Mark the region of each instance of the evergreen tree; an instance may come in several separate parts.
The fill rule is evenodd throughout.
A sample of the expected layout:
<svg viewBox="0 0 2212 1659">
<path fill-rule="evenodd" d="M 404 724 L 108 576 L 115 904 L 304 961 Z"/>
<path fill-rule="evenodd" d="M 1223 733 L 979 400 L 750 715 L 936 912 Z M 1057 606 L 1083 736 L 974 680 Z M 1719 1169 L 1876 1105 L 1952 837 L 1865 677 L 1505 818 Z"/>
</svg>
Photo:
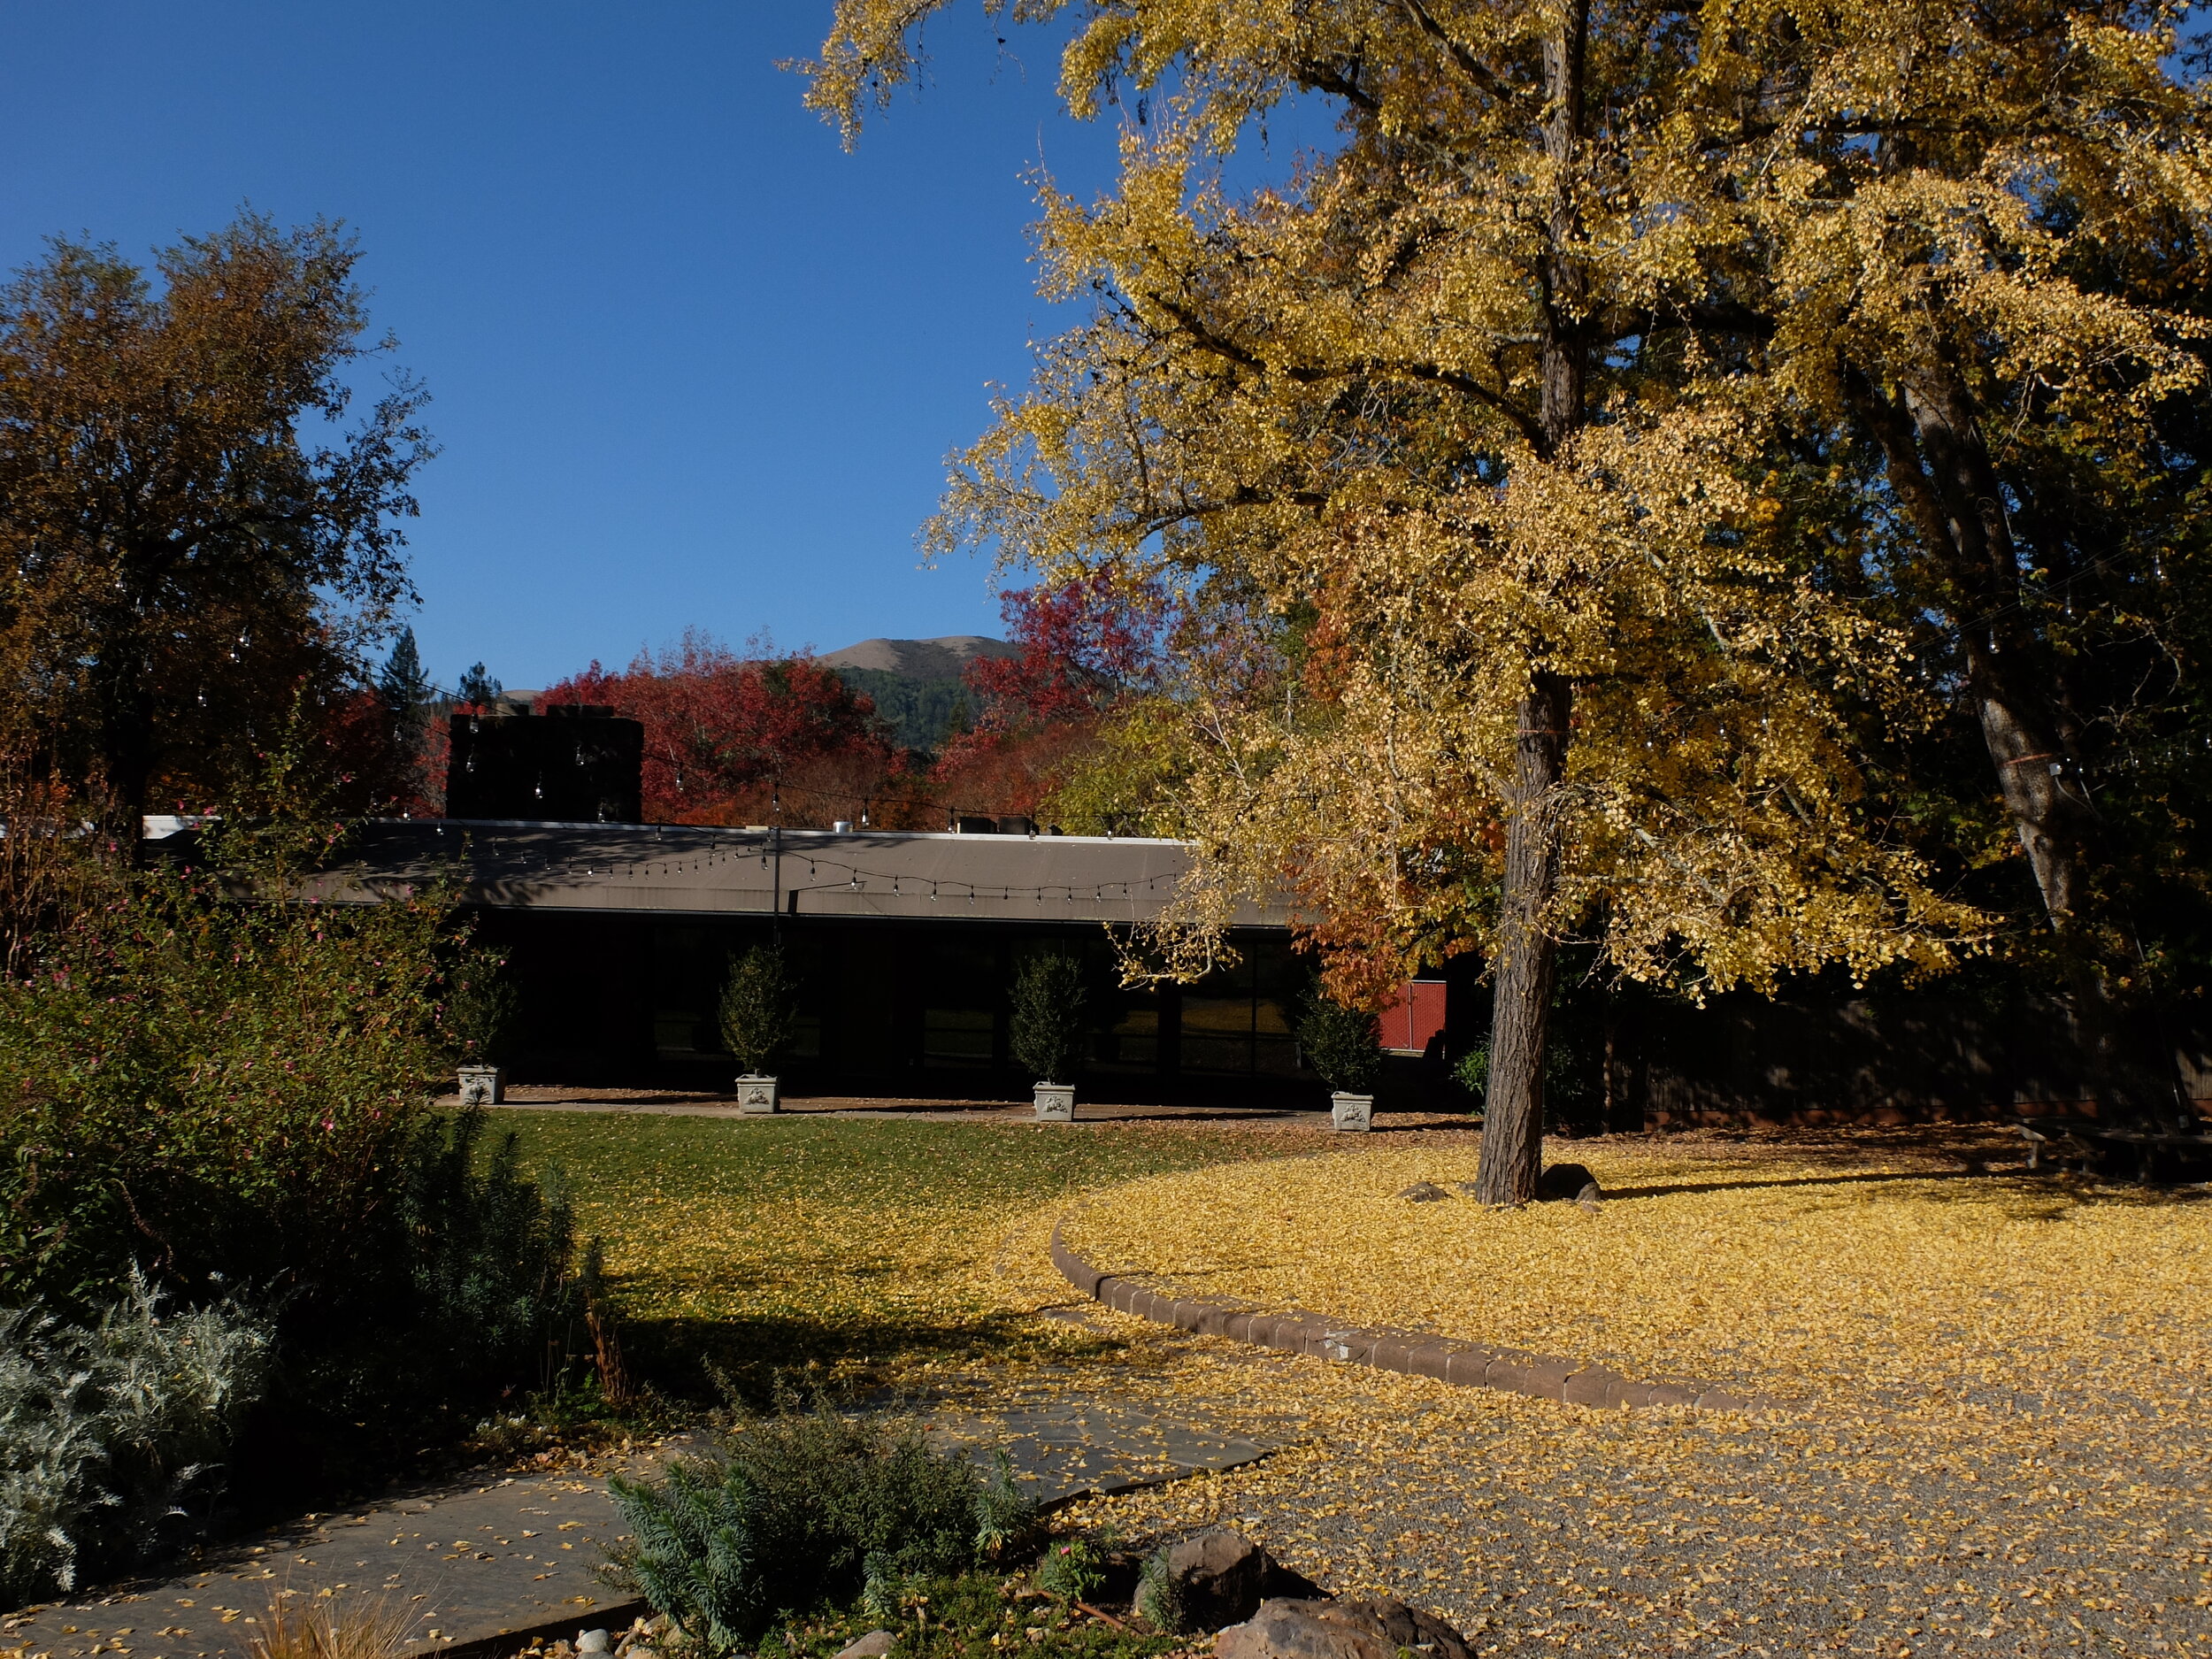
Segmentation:
<svg viewBox="0 0 2212 1659">
<path fill-rule="evenodd" d="M 484 664 L 480 661 L 472 664 L 462 677 L 456 695 L 457 703 L 484 708 L 497 701 L 503 695 L 503 687 L 497 679 L 488 674 Z"/>
<path fill-rule="evenodd" d="M 378 677 L 378 690 L 388 710 L 396 718 L 411 716 L 433 697 L 436 689 L 422 670 L 418 646 L 411 627 L 403 629 Z"/>
</svg>

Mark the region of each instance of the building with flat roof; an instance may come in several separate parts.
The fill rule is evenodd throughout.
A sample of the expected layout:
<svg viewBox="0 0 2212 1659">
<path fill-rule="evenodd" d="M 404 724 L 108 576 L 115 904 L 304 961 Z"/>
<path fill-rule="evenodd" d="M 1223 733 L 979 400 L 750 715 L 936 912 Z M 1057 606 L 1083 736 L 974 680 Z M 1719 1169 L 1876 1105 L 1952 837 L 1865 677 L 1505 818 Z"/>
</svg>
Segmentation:
<svg viewBox="0 0 2212 1659">
<path fill-rule="evenodd" d="M 1085 1091 L 1127 1099 L 1286 1097 L 1317 1106 L 1324 1086 L 1301 1064 L 1292 1024 L 1312 965 L 1292 950 L 1288 911 L 1279 904 L 1247 904 L 1227 937 L 1235 958 L 1195 985 L 1122 986 L 1115 934 L 1155 918 L 1189 865 L 1190 848 L 1172 841 L 1009 833 L 910 833 L 503 820 L 372 820 L 310 889 L 321 902 L 360 902 L 445 876 L 457 881 L 481 941 L 505 949 L 523 1007 L 510 1065 L 517 1078 L 587 1083 L 719 1087 L 733 1072 L 717 1032 L 717 1001 L 732 957 L 756 942 L 780 941 L 800 982 L 800 1035 L 784 1071 L 795 1092 L 1019 1099 L 1027 1088 L 1007 1048 L 1009 991 L 1020 958 L 1048 946 L 1073 952 L 1090 967 L 1091 1055 Z"/>
</svg>

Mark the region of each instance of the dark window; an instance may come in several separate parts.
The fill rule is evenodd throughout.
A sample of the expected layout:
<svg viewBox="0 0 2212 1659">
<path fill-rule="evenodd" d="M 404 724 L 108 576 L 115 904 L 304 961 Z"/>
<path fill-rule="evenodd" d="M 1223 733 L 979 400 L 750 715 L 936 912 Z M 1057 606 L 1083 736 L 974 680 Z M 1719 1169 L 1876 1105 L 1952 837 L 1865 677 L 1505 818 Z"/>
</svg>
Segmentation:
<svg viewBox="0 0 2212 1659">
<path fill-rule="evenodd" d="M 956 935 L 919 941 L 908 953 L 920 976 L 922 1063 L 927 1068 L 979 1069 L 992 1067 L 997 1056 L 1003 966 L 997 943 L 987 938 Z"/>
</svg>

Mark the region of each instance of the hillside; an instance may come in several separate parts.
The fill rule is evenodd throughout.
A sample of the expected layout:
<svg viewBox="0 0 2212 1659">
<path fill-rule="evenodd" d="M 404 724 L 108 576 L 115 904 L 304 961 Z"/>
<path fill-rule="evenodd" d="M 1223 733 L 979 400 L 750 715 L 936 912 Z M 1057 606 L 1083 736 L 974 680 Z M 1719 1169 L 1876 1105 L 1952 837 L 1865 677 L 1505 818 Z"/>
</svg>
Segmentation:
<svg viewBox="0 0 2212 1659">
<path fill-rule="evenodd" d="M 1018 656 L 1018 647 L 986 636 L 962 635 L 925 640 L 871 639 L 818 657 L 819 664 L 833 670 L 854 691 L 869 695 L 902 747 L 933 752 L 940 748 L 949 731 L 964 726 L 974 717 L 975 703 L 962 677 L 968 664 L 978 657 Z"/>
</svg>

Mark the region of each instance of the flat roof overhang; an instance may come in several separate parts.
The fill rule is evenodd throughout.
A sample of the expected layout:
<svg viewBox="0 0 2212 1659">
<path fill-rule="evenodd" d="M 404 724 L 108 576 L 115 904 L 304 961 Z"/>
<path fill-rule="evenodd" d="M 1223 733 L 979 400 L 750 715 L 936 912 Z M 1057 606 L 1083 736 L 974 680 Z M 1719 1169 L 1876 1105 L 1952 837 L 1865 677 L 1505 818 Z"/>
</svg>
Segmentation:
<svg viewBox="0 0 2212 1659">
<path fill-rule="evenodd" d="M 882 920 L 1141 924 L 1155 920 L 1192 864 L 1190 843 L 1156 839 L 549 823 L 518 820 L 373 819 L 358 826 L 333 864 L 306 883 L 302 897 L 326 902 L 367 902 L 449 878 L 458 884 L 464 903 L 492 909 L 726 918 L 783 916 Z M 1292 918 L 1286 905 L 1245 902 L 1229 920 L 1233 927 L 1285 927 Z"/>
</svg>

